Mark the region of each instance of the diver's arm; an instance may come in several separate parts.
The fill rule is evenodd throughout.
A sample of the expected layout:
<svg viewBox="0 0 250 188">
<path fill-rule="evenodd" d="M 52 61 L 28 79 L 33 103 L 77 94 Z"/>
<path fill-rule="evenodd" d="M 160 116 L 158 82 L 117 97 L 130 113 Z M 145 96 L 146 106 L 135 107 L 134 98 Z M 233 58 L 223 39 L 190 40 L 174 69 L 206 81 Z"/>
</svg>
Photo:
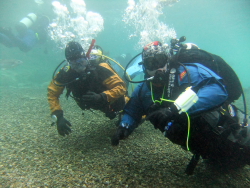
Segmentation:
<svg viewBox="0 0 250 188">
<path fill-rule="evenodd" d="M 117 146 L 119 143 L 119 141 L 124 139 L 128 137 L 139 124 L 139 121 L 140 123 L 142 117 L 143 107 L 143 106 L 139 104 L 141 103 L 140 100 L 137 100 L 140 98 L 134 97 L 133 96 L 125 106 L 124 110 L 124 114 L 118 127 L 115 134 L 112 136 L 111 141 L 112 145 Z"/>
<path fill-rule="evenodd" d="M 198 90 L 197 95 L 199 98 L 197 102 L 188 110 L 188 113 L 190 114 L 201 113 L 199 112 L 210 110 L 223 104 L 226 100 L 228 96 L 227 92 L 226 91 L 220 84 L 215 83 L 213 84 L 206 85 Z"/>
<path fill-rule="evenodd" d="M 225 87 L 222 83 L 222 78 L 220 77 L 211 70 L 207 68 L 202 65 L 195 63 L 194 64 L 190 64 L 186 65 L 186 66 L 189 71 L 189 73 L 191 81 L 192 89 L 198 94 L 196 95 L 200 98 L 198 100 L 188 111 L 189 114 L 193 114 L 202 112 L 213 109 L 214 108 L 219 106 L 226 101 L 228 95 Z M 179 80 L 180 85 L 188 83 L 187 74 L 182 80 L 180 75 Z M 181 72 L 185 70 L 183 68 Z"/>
<path fill-rule="evenodd" d="M 100 66 L 104 67 L 112 72 L 112 75 L 104 80 L 103 82 L 103 86 L 104 85 L 109 89 L 103 92 L 104 93 L 105 93 L 107 97 L 107 101 L 112 103 L 112 102 L 121 97 L 125 95 L 127 90 L 126 89 L 126 85 L 123 80 L 119 77 L 107 63 L 101 63 Z"/>
<path fill-rule="evenodd" d="M 130 113 L 127 113 L 125 112 L 119 125 L 119 126 L 124 127 L 128 129 L 129 129 L 132 133 L 134 129 L 138 127 L 140 120 L 141 122 L 142 116 L 137 116 L 139 117 L 135 119 L 135 117 L 131 116 Z"/>
<path fill-rule="evenodd" d="M 48 98 L 48 102 L 50 106 L 51 113 L 55 112 L 57 110 L 62 110 L 62 109 L 59 102 L 59 98 L 60 96 L 63 92 L 64 88 L 64 86 L 57 86 L 53 83 L 56 82 L 57 84 L 61 84 L 59 83 L 54 80 L 53 79 L 48 87 L 48 95 L 47 93 Z"/>
<path fill-rule="evenodd" d="M 120 123 L 120 126 L 126 126 L 133 131 L 139 124 L 141 121 L 143 115 L 145 115 L 144 104 L 143 106 L 142 101 L 139 96 L 139 95 L 141 92 L 141 87 L 144 85 L 142 84 L 141 84 L 137 86 L 132 94 L 131 98 L 125 106 L 123 112 L 124 110 L 124 114 Z"/>
</svg>

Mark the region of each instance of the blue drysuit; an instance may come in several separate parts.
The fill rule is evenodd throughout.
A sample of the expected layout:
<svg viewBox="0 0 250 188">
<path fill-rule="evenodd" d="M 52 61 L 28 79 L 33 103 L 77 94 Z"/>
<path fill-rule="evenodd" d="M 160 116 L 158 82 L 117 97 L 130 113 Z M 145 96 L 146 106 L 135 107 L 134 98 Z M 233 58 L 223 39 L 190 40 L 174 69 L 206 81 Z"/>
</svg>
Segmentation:
<svg viewBox="0 0 250 188">
<path fill-rule="evenodd" d="M 38 43 L 38 39 L 35 32 L 33 30 L 29 29 L 27 29 L 27 31 L 21 36 L 22 35 L 15 36 L 10 32 L 9 34 L 5 33 L 0 33 L 0 43 L 1 43 L 7 47 L 11 48 L 12 47 L 17 47 L 22 51 L 26 52 L 30 50 Z"/>
<path fill-rule="evenodd" d="M 222 83 L 222 78 L 209 69 L 202 65 L 198 63 L 184 63 L 190 75 L 191 81 L 191 86 L 198 88 L 197 93 L 199 98 L 197 102 L 188 110 L 189 115 L 193 115 L 219 106 L 226 101 L 228 95 L 225 87 Z M 137 127 L 140 122 L 143 115 L 147 115 L 149 109 L 153 103 L 151 93 L 151 88 L 145 83 L 140 83 L 136 88 L 132 94 L 131 98 L 124 108 L 124 115 L 119 126 L 126 127 L 132 131 Z M 180 66 L 177 71 L 178 71 L 178 85 L 180 86 L 183 84 L 188 84 L 188 77 L 185 73 L 184 67 Z M 162 97 L 162 93 L 154 93 L 154 100 L 158 100 Z"/>
</svg>

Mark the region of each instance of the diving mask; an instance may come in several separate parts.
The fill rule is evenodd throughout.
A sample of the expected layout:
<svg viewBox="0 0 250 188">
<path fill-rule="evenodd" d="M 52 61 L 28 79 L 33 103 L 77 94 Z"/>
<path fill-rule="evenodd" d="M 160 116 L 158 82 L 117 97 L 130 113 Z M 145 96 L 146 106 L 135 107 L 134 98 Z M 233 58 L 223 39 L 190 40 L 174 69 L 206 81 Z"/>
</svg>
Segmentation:
<svg viewBox="0 0 250 188">
<path fill-rule="evenodd" d="M 162 68 L 166 65 L 167 61 L 166 61 L 167 59 L 165 55 L 163 54 L 159 54 L 154 57 L 149 57 L 145 59 L 144 58 L 143 64 L 146 70 L 147 70 L 151 71 L 156 70 L 160 68 Z"/>
<path fill-rule="evenodd" d="M 87 67 L 89 63 L 86 57 L 82 57 L 72 60 L 69 61 L 70 67 L 74 70 L 78 72 L 82 72 L 82 71 L 86 70 Z"/>
</svg>

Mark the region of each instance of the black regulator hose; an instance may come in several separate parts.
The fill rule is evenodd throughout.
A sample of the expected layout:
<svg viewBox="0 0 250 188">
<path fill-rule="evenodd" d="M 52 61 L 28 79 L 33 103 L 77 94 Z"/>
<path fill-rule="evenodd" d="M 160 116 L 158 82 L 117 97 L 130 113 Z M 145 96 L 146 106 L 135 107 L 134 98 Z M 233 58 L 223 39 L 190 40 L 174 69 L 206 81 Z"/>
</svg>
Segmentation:
<svg viewBox="0 0 250 188">
<path fill-rule="evenodd" d="M 58 69 L 66 60 L 63 60 L 55 69 L 52 76 L 52 80 L 54 80 L 55 76 L 55 74 Z"/>
<path fill-rule="evenodd" d="M 244 112 L 243 127 L 244 127 L 248 126 L 248 122 L 247 113 L 248 113 L 247 110 L 247 106 L 244 92 L 243 88 L 241 85 L 242 92 L 242 96 L 244 107 Z"/>
</svg>

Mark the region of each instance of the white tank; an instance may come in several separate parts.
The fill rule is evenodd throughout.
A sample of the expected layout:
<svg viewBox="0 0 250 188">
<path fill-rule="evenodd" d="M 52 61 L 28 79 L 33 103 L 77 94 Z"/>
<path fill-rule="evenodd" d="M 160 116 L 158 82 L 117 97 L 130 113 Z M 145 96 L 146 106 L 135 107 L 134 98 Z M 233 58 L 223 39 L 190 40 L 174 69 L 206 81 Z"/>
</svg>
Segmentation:
<svg viewBox="0 0 250 188">
<path fill-rule="evenodd" d="M 27 16 L 20 20 L 20 23 L 22 23 L 28 28 L 35 22 L 37 18 L 36 14 L 33 13 L 29 13 Z"/>
</svg>

